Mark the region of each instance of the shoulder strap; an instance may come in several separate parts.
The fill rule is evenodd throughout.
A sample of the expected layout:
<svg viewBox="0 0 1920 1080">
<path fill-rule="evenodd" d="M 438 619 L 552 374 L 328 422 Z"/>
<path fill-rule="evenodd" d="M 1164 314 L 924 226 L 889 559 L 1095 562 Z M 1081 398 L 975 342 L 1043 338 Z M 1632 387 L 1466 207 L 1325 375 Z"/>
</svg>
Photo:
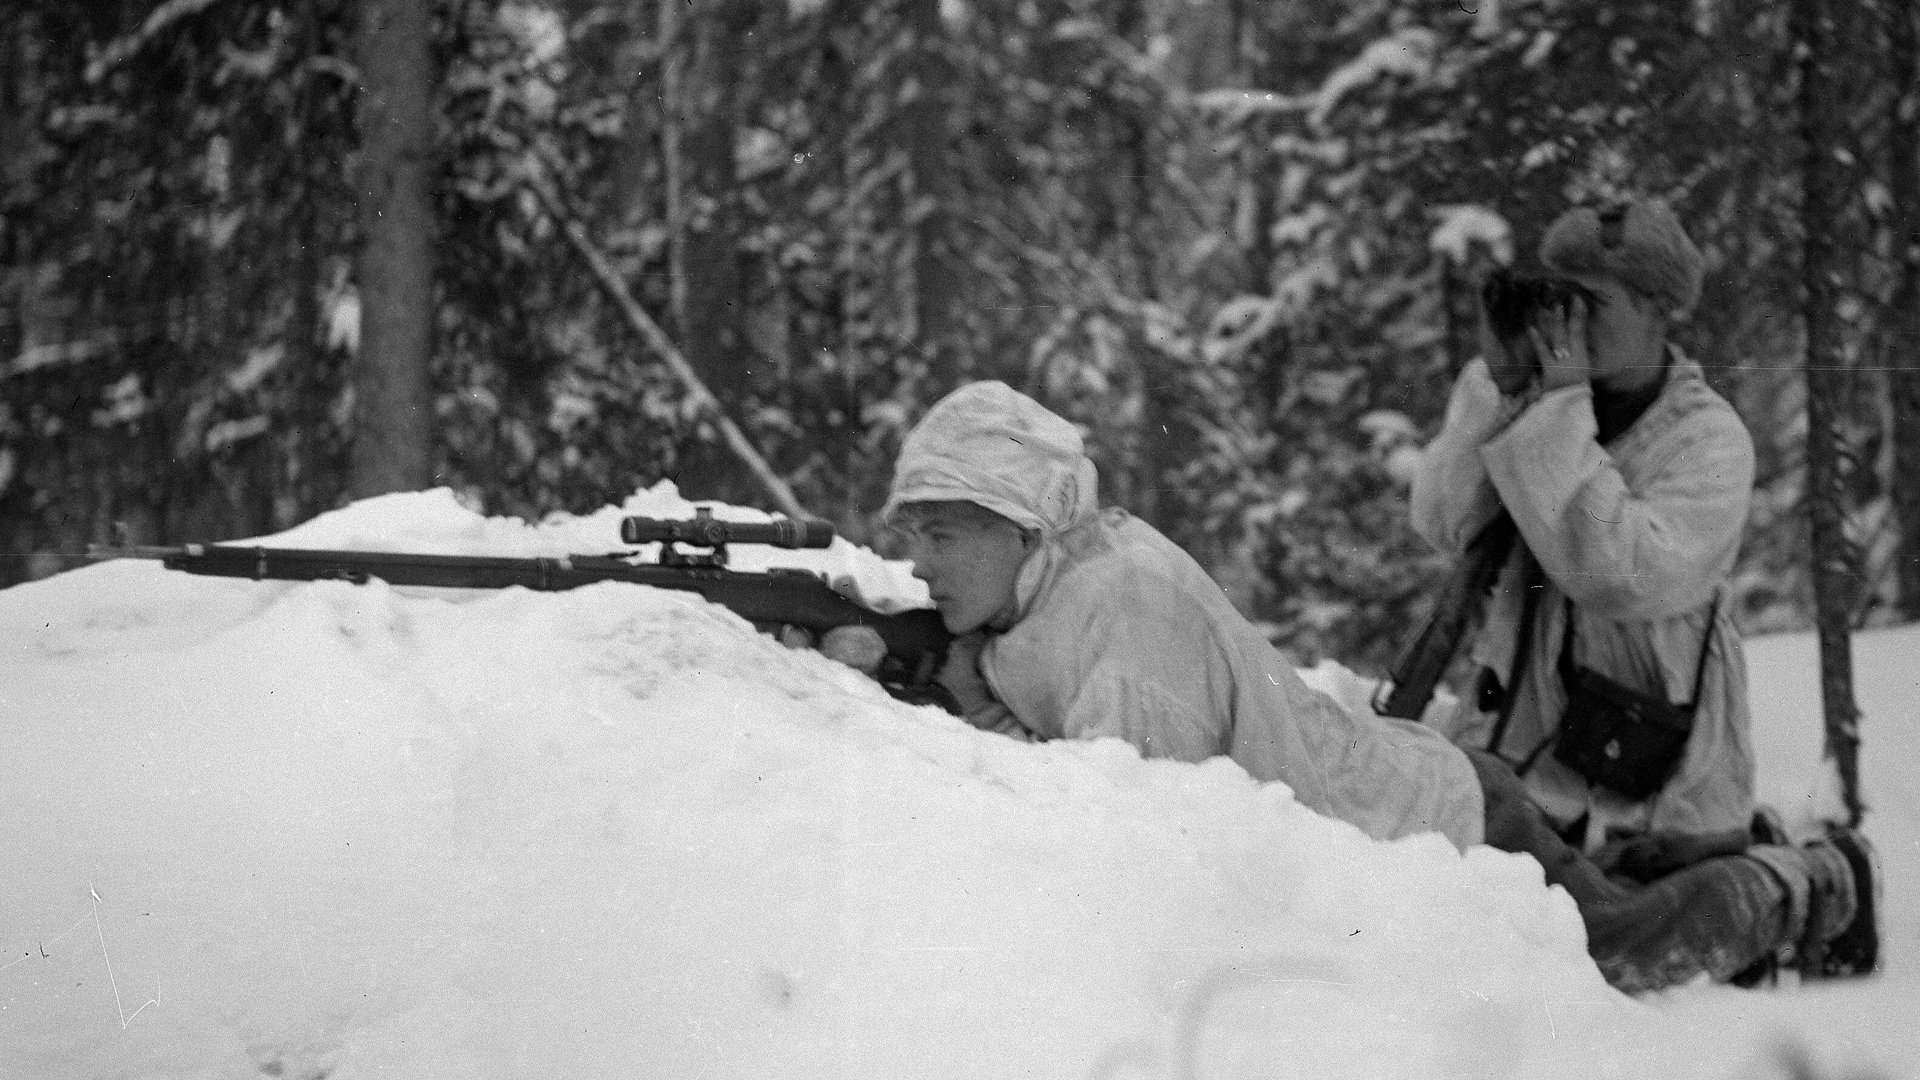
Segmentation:
<svg viewBox="0 0 1920 1080">
<path fill-rule="evenodd" d="M 1688 703 L 1689 708 L 1696 707 L 1699 701 L 1704 683 L 1704 676 L 1714 637 L 1717 631 L 1718 615 L 1723 594 L 1717 589 L 1708 612 L 1708 628 L 1704 637 L 1701 654 L 1698 663 L 1692 693 Z"/>
<path fill-rule="evenodd" d="M 1531 642 L 1545 575 L 1522 541 L 1517 541 L 1523 560 L 1521 583 L 1523 592 L 1522 611 L 1517 631 L 1514 659 L 1510 665 L 1505 692 L 1497 720 L 1486 747 L 1487 751 L 1498 757 L 1525 677 Z"/>
<path fill-rule="evenodd" d="M 1558 662 L 1558 670 L 1563 682 L 1568 682 L 1575 669 L 1573 661 L 1573 649 L 1575 634 L 1575 607 L 1571 596 L 1566 596 L 1565 601 L 1565 618 L 1561 649 Z"/>
<path fill-rule="evenodd" d="M 1682 707 L 1691 708 L 1697 705 L 1704 683 L 1704 675 L 1716 631 L 1722 593 L 1717 589 L 1708 614 L 1708 628 L 1704 637 L 1693 686 L 1691 697 Z M 1573 662 L 1573 645 L 1575 634 L 1575 610 L 1572 598 L 1568 597 L 1566 601 L 1566 623 L 1558 666 L 1563 682 L 1567 681 L 1576 668 Z"/>
</svg>

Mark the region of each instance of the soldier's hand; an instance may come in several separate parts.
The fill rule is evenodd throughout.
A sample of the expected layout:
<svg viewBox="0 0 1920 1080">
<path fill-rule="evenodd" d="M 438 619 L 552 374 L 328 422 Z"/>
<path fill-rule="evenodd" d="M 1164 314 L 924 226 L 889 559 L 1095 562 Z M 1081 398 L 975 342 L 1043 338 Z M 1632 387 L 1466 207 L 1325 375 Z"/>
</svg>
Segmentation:
<svg viewBox="0 0 1920 1080">
<path fill-rule="evenodd" d="M 1495 386 L 1504 395 L 1510 396 L 1521 392 L 1535 379 L 1539 370 L 1531 354 L 1531 344 L 1525 341 L 1505 343 L 1492 330 L 1483 316 L 1479 334 L 1481 352 Z"/>
<path fill-rule="evenodd" d="M 1566 308 L 1545 312 L 1534 326 L 1529 327 L 1529 333 L 1542 367 L 1542 386 L 1545 392 L 1586 383 L 1592 376 L 1587 334 L 1589 315 L 1586 300 L 1575 297 Z"/>
<path fill-rule="evenodd" d="M 1661 830 L 1609 842 L 1595 854 L 1594 862 L 1605 870 L 1619 873 L 1643 882 L 1649 882 L 1709 858 L 1743 852 L 1748 844 L 1745 830 L 1701 833 Z"/>
<path fill-rule="evenodd" d="M 1666 837 L 1654 835 L 1640 835 L 1610 842 L 1595 853 L 1593 861 L 1606 872 L 1620 874 L 1642 882 L 1650 882 L 1683 865 L 1678 852 Z"/>
<path fill-rule="evenodd" d="M 954 639 L 949 646 L 945 662 L 935 679 L 951 693 L 963 714 L 973 714 L 991 704 L 994 700 L 978 664 L 986 639 L 985 631 L 975 631 Z"/>
</svg>

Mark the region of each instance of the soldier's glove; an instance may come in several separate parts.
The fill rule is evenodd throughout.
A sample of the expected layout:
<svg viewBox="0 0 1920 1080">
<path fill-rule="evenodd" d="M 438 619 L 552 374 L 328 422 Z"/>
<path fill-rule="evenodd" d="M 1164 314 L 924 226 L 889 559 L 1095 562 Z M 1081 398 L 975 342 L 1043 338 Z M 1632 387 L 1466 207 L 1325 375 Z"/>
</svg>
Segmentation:
<svg viewBox="0 0 1920 1080">
<path fill-rule="evenodd" d="M 818 650 L 827 657 L 852 667 L 870 677 L 877 677 L 887 653 L 886 644 L 877 630 L 869 626 L 847 625 L 830 629 L 823 635 Z"/>
<path fill-rule="evenodd" d="M 1033 741 L 1033 735 L 1008 708 L 993 697 L 992 692 L 979 668 L 979 660 L 987 639 L 986 631 L 975 631 L 955 638 L 949 647 L 945 663 L 936 679 L 953 697 L 965 720 L 974 727 L 1026 741 Z"/>
<path fill-rule="evenodd" d="M 1703 833 L 1664 830 L 1610 841 L 1595 854 L 1593 861 L 1608 872 L 1622 874 L 1642 882 L 1649 882 L 1709 858 L 1737 854 L 1746 850 L 1749 840 L 1746 830 Z"/>
</svg>

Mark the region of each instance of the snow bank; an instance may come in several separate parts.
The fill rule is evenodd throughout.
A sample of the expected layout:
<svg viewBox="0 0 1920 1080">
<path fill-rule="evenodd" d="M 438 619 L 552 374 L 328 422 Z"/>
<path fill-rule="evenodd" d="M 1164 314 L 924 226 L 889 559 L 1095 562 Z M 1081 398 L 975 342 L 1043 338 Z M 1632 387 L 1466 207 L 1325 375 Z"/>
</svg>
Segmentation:
<svg viewBox="0 0 1920 1080">
<path fill-rule="evenodd" d="M 1145 762 L 1120 742 L 1021 745 L 894 701 L 848 668 L 779 645 L 694 595 L 611 583 L 553 595 L 205 579 L 123 560 L 0 592 L 0 745 L 7 749 L 0 832 L 0 1077 L 1033 1077 L 1666 1075 L 1633 1056 L 1646 1046 L 1695 1045 L 1686 1005 L 1650 1008 L 1610 992 L 1585 957 L 1577 913 L 1530 860 L 1481 848 L 1462 855 L 1433 835 L 1384 845 L 1296 805 L 1283 785 L 1256 785 L 1232 763 Z M 609 550 L 621 513 L 682 514 L 689 508 L 665 487 L 592 515 L 527 524 L 472 515 L 443 492 L 372 499 L 270 539 L 278 545 L 520 555 Z M 867 593 L 917 598 L 905 571 L 843 543 L 824 553 L 734 554 L 859 576 Z M 1736 1064 L 1759 1043 L 1706 1042 Z M 1365 689 L 1324 668 L 1313 676 L 1351 694 Z"/>
<path fill-rule="evenodd" d="M 1920 968 L 1920 848 L 1920 730 L 1920 624 L 1854 635 L 1852 646 L 1856 700 L 1861 710 L 1861 790 L 1868 809 L 1863 827 L 1880 855 L 1889 904 L 1882 923 L 1883 951 L 1891 974 L 1912 978 Z M 1766 637 L 1749 642 L 1747 651 L 1752 681 L 1758 794 L 1780 810 L 1791 830 L 1804 835 L 1816 831 L 1819 816 L 1841 817 L 1832 770 L 1822 762 L 1823 729 L 1817 642 L 1811 633 Z"/>
</svg>

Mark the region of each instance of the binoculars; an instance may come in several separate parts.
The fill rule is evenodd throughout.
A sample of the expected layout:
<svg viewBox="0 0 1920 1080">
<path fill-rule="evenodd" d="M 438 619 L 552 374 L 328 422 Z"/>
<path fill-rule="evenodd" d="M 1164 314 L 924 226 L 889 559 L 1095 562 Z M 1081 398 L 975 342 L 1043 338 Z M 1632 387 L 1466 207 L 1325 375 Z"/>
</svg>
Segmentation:
<svg viewBox="0 0 1920 1080">
<path fill-rule="evenodd" d="M 1528 328 L 1540 314 L 1550 311 L 1566 311 L 1576 299 L 1585 301 L 1590 312 L 1599 301 L 1591 290 L 1575 281 L 1561 277 L 1521 275 L 1502 269 L 1490 274 L 1482 288 L 1482 304 L 1490 330 L 1510 349 L 1515 342 L 1526 342 Z M 1524 351 L 1531 356 L 1531 347 Z"/>
</svg>

